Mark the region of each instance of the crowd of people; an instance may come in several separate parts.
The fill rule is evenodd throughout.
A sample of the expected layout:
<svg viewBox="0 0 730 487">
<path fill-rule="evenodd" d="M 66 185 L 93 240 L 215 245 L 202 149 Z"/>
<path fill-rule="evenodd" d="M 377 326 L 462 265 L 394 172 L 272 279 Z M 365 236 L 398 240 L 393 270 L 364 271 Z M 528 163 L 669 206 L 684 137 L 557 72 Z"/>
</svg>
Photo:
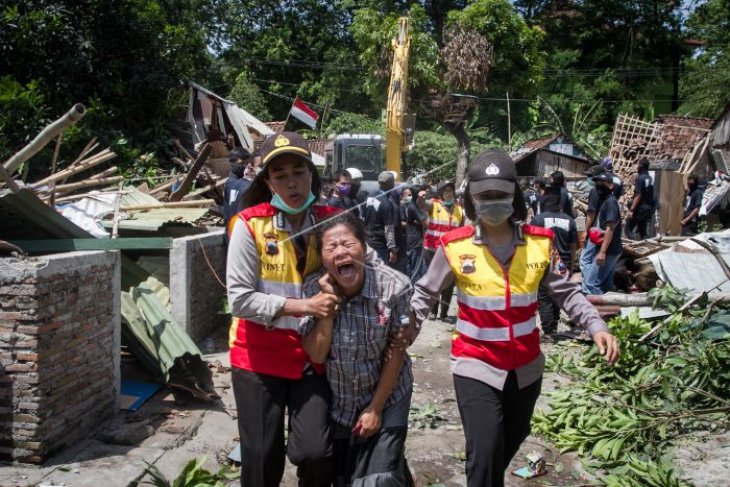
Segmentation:
<svg viewBox="0 0 730 487">
<path fill-rule="evenodd" d="M 257 156 L 234 151 L 231 161 L 246 187 L 231 185 L 226 201 L 238 205 L 230 209 L 227 284 L 231 312 L 230 355 L 242 456 L 242 486 L 276 486 L 281 482 L 286 456 L 296 466 L 299 485 L 414 485 L 404 452 L 413 382 L 411 363 L 406 351 L 429 314 L 446 320 L 454 287 L 457 291 L 451 354 L 455 394 L 466 438 L 466 478 L 469 486 L 502 486 L 507 466 L 529 432 L 530 417 L 540 391 L 544 362 L 536 313 L 544 297 L 567 312 L 573 322 L 587 330 L 608 363 L 618 360 L 618 343 L 576 283 L 570 282 L 568 269 L 575 260 L 575 229 L 564 211 L 571 202 L 570 193 L 560 189 L 561 178 L 555 174 L 538 198 L 539 212 L 529 209 L 517 180 L 514 164 L 505 152 L 491 149 L 474 157 L 462 192 L 449 182 L 397 186 L 394 173 L 379 174 L 377 191 L 369 195 L 361 190 L 362 174 L 355 169 L 342 171 L 323 184 L 301 135 L 285 131 L 265 140 Z M 601 226 L 612 224 L 603 208 L 598 211 Z M 597 188 L 607 178 L 595 176 Z M 524 223 L 532 216 L 538 226 Z M 243 196 L 235 203 L 234 190 Z"/>
</svg>

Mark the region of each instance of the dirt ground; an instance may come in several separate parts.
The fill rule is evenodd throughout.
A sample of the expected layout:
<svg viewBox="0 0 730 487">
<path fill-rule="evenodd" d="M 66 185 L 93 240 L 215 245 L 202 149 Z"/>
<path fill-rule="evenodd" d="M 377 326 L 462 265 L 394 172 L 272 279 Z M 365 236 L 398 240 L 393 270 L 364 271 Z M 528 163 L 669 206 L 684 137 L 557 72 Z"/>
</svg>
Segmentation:
<svg viewBox="0 0 730 487">
<path fill-rule="evenodd" d="M 204 458 L 207 470 L 216 471 L 227 462 L 226 456 L 237 443 L 236 410 L 230 386 L 226 334 L 224 330 L 214 339 L 215 347 L 205 357 L 211 365 L 217 390 L 222 398 L 216 406 L 178 403 L 168 391 L 161 391 L 134 413 L 122 412 L 100 432 L 75 446 L 59 453 L 42 465 L 0 465 L 0 487 L 36 487 L 43 485 L 77 487 L 125 487 L 152 484 L 145 470 L 152 463 L 170 480 L 174 479 L 189 460 Z M 454 394 L 449 364 L 450 341 L 453 325 L 431 320 L 425 322 L 419 337 L 409 350 L 413 360 L 415 382 L 406 455 L 419 487 L 466 486 L 464 470 L 464 439 Z M 730 485 L 730 433 L 697 436 L 680 441 L 675 451 L 675 463 L 684 477 L 698 487 L 717 487 Z M 506 478 L 508 487 L 552 486 L 573 487 L 589 484 L 590 478 L 574 454 L 560 455 L 554 446 L 530 435 L 510 466 L 510 471 L 526 464 L 525 454 L 537 451 L 548 463 L 548 474 L 529 481 L 510 475 Z M 544 406 L 547 400 L 545 393 L 560 386 L 567 379 L 546 372 L 538 407 Z M 282 485 L 292 487 L 297 485 L 294 467 L 288 463 Z M 545 354 L 558 353 L 551 344 L 543 345 Z M 228 485 L 239 485 L 236 480 Z"/>
</svg>

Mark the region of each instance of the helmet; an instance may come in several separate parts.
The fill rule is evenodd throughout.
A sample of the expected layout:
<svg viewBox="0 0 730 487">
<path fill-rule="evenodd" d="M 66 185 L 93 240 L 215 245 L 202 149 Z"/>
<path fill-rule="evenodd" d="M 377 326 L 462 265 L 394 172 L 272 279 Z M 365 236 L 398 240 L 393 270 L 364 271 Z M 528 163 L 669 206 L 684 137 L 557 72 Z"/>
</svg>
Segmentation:
<svg viewBox="0 0 730 487">
<path fill-rule="evenodd" d="M 359 179 L 357 180 L 362 180 L 363 176 L 362 172 L 359 169 L 355 168 L 347 168 L 346 170 L 350 175 L 352 180 Z"/>
</svg>

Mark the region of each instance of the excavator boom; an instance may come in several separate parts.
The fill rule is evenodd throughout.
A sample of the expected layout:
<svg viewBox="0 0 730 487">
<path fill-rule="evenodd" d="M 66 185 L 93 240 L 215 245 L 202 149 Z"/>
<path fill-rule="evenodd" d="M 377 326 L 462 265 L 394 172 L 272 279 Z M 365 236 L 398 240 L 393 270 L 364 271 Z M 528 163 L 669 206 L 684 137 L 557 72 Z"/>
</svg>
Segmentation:
<svg viewBox="0 0 730 487">
<path fill-rule="evenodd" d="M 407 17 L 400 17 L 399 22 L 399 28 L 398 37 L 392 41 L 393 57 L 388 95 L 386 118 L 386 169 L 401 174 L 401 156 L 408 148 L 405 126 L 404 122 L 408 100 L 408 80 L 410 40 Z"/>
</svg>

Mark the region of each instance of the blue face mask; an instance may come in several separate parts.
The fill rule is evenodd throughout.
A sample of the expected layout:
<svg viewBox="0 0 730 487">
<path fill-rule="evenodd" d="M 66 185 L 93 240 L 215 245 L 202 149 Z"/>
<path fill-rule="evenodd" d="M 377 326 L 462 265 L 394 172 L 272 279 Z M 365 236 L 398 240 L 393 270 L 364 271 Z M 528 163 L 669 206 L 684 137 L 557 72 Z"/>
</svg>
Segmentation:
<svg viewBox="0 0 730 487">
<path fill-rule="evenodd" d="M 274 194 L 270 202 L 271 206 L 291 215 L 295 215 L 300 213 L 304 211 L 314 202 L 316 198 L 314 194 L 310 190 L 310 192 L 304 204 L 298 208 L 293 208 L 286 204 L 280 196 L 279 194 Z"/>
</svg>

